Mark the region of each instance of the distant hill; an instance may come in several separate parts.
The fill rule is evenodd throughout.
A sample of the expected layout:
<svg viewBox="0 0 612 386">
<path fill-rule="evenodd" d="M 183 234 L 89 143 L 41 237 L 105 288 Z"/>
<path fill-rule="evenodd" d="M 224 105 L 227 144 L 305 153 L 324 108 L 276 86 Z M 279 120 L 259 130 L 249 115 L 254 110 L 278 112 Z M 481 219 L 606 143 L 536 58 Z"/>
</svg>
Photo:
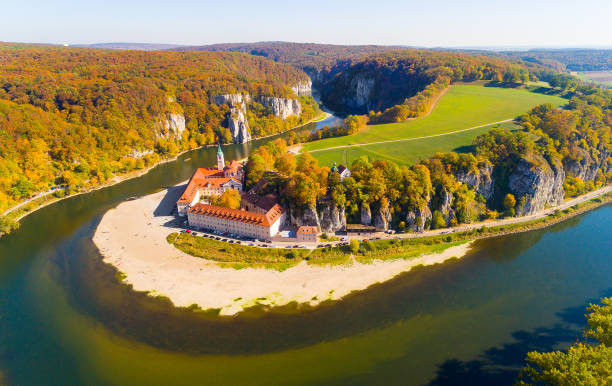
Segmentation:
<svg viewBox="0 0 612 386">
<path fill-rule="evenodd" d="M 557 70 L 580 71 L 607 71 L 612 70 L 612 49 L 553 49 L 547 50 L 539 49 L 537 50 L 530 50 L 526 52 L 504 52 L 503 54 L 514 57 L 518 57 L 526 61 L 532 61 L 546 65 Z"/>
<path fill-rule="evenodd" d="M 359 45 L 341 45 L 306 43 L 276 42 L 258 42 L 256 43 L 231 43 L 197 46 L 186 46 L 171 48 L 176 51 L 212 51 L 241 52 L 264 57 L 279 62 L 287 63 L 302 69 L 311 74 L 326 70 L 328 71 L 339 62 L 349 62 L 362 59 L 371 54 L 406 49 L 405 46 Z"/>
<path fill-rule="evenodd" d="M 134 43 L 119 42 L 115 43 L 102 43 L 69 45 L 75 47 L 81 47 L 103 49 L 131 50 L 153 51 L 160 50 L 166 50 L 181 47 L 185 47 L 180 45 L 174 44 L 167 44 L 145 43 Z"/>
</svg>

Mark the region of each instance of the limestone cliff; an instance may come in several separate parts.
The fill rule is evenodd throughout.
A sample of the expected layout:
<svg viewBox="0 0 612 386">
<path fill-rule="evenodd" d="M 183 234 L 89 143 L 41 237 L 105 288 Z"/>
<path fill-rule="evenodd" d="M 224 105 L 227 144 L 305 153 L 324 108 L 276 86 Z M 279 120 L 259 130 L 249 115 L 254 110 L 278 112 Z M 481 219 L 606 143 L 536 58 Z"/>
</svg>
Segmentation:
<svg viewBox="0 0 612 386">
<path fill-rule="evenodd" d="M 370 110 L 370 99 L 373 87 L 374 87 L 374 79 L 369 78 L 362 76 L 356 76 L 350 80 L 349 86 L 345 95 L 342 99 L 344 105 L 346 105 L 349 109 L 359 111 L 364 111 L 366 112 Z"/>
<path fill-rule="evenodd" d="M 443 188 L 440 193 L 440 204 L 437 210 L 444 216 L 447 226 L 450 226 L 451 220 L 455 217 L 455 213 L 452 206 L 453 202 L 453 194 Z"/>
<path fill-rule="evenodd" d="M 337 206 L 330 202 L 324 202 L 319 205 L 319 212 L 318 212 L 320 223 L 320 230 L 323 232 L 333 233 L 334 232 L 345 229 L 346 225 L 345 208 Z"/>
<path fill-rule="evenodd" d="M 492 165 L 487 163 L 479 165 L 477 171 L 463 172 L 454 173 L 455 178 L 460 182 L 467 185 L 471 189 L 473 189 L 478 194 L 482 195 L 486 200 L 490 200 L 494 194 L 494 183 L 492 175 L 493 169 Z"/>
<path fill-rule="evenodd" d="M 578 177 L 584 181 L 594 180 L 597 176 L 598 172 L 601 167 L 606 173 L 609 167 L 608 162 L 608 158 L 609 154 L 604 152 L 594 155 L 582 148 L 577 148 L 575 151 L 577 152 L 572 159 L 569 159 L 564 162 L 568 174 Z"/>
<path fill-rule="evenodd" d="M 427 204 L 420 208 L 408 211 L 406 218 L 406 225 L 408 230 L 412 232 L 417 232 L 422 233 L 427 227 L 428 229 L 432 218 L 432 212 Z"/>
<path fill-rule="evenodd" d="M 298 97 L 301 96 L 308 96 L 312 95 L 312 82 L 310 79 L 307 81 L 301 82 L 292 87 L 291 88 Z"/>
<path fill-rule="evenodd" d="M 240 143 L 240 144 L 248 142 L 251 140 L 251 136 L 248 124 L 248 121 L 244 114 L 242 109 L 236 108 L 232 108 L 229 115 L 227 119 L 229 129 L 232 135 L 233 141 L 235 143 Z"/>
<path fill-rule="evenodd" d="M 333 233 L 344 229 L 346 225 L 345 211 L 345 207 L 340 207 L 326 200 L 322 200 L 318 205 L 318 212 L 316 207 L 308 206 L 305 208 L 298 208 L 290 206 L 287 208 L 288 214 L 288 224 L 296 228 L 302 226 L 316 226 L 323 232 Z"/>
<path fill-rule="evenodd" d="M 508 188 L 510 192 L 514 195 L 517 202 L 516 213 L 517 216 L 523 216 L 532 214 L 549 206 L 562 203 L 564 196 L 564 190 L 563 185 L 565 178 L 565 172 L 560 161 L 552 159 L 550 163 L 543 157 L 537 154 L 520 158 L 509 177 Z"/>
<path fill-rule="evenodd" d="M 360 223 L 364 225 L 370 225 L 372 221 L 372 218 L 371 209 L 368 203 L 362 203 L 360 215 Z"/>
<path fill-rule="evenodd" d="M 374 225 L 379 232 L 380 230 L 385 231 L 389 229 L 392 217 L 390 209 L 388 203 L 384 203 L 386 204 L 381 206 L 376 213 L 374 217 Z"/>
<path fill-rule="evenodd" d="M 227 126 L 231 132 L 234 143 L 244 143 L 251 140 L 250 130 L 246 116 L 247 112 L 247 104 L 252 100 L 248 94 L 223 94 L 214 96 L 214 103 L 218 105 L 227 105 L 230 109 L 227 119 Z"/>
<path fill-rule="evenodd" d="M 260 103 L 271 110 L 274 115 L 284 120 L 291 116 L 299 116 L 301 113 L 301 106 L 298 100 L 294 99 L 287 98 L 267 97 L 260 98 Z"/>
<path fill-rule="evenodd" d="M 176 139 L 181 139 L 182 135 L 185 130 L 185 116 L 181 113 L 167 113 L 163 119 L 159 123 L 159 132 L 158 136 L 167 139 L 173 138 Z"/>
</svg>

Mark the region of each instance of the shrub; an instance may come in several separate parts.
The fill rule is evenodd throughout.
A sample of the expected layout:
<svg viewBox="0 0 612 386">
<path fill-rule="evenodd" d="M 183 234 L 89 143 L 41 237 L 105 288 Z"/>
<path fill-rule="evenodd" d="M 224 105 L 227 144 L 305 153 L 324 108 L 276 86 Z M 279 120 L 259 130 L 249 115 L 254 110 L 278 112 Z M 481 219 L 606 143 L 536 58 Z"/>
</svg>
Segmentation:
<svg viewBox="0 0 612 386">
<path fill-rule="evenodd" d="M 433 214 L 432 217 L 432 223 L 431 225 L 432 229 L 437 229 L 446 227 L 446 221 L 442 213 L 436 210 Z"/>
<path fill-rule="evenodd" d="M 20 223 L 5 216 L 0 216 L 0 235 L 3 234 L 8 234 L 12 232 L 13 231 L 18 229 L 20 225 Z"/>
<path fill-rule="evenodd" d="M 349 242 L 350 249 L 353 254 L 357 253 L 359 249 L 359 243 L 357 240 L 353 239 Z"/>
</svg>

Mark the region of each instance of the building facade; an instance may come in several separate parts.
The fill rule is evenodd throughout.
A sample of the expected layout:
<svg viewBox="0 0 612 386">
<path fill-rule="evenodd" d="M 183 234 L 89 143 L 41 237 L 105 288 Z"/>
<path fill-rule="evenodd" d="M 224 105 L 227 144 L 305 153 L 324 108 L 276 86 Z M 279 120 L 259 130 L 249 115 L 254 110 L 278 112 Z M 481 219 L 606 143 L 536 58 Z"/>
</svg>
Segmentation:
<svg viewBox="0 0 612 386">
<path fill-rule="evenodd" d="M 315 226 L 300 226 L 297 231 L 296 234 L 297 242 L 317 243 L 317 240 L 318 228 Z"/>
<path fill-rule="evenodd" d="M 187 210 L 187 214 L 189 225 L 195 227 L 223 232 L 231 234 L 238 235 L 270 241 L 279 231 L 285 222 L 286 214 L 284 209 L 278 203 L 265 214 L 221 207 L 197 203 Z"/>
<path fill-rule="evenodd" d="M 197 169 L 191 178 L 185 190 L 177 202 L 177 208 L 179 216 L 185 216 L 190 208 L 198 203 L 202 197 L 213 196 L 218 196 L 227 190 L 234 189 L 240 192 L 243 192 L 243 168 L 241 164 L 235 160 L 225 166 L 224 155 L 219 145 L 217 153 L 217 168 L 201 168 Z"/>
</svg>

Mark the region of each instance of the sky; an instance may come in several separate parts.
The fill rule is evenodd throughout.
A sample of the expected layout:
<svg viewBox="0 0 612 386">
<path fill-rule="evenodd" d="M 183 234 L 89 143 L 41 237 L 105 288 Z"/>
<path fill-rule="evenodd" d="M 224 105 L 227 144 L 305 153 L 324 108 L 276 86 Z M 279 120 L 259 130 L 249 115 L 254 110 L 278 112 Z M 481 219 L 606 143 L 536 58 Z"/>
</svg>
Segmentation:
<svg viewBox="0 0 612 386">
<path fill-rule="evenodd" d="M 40 0 L 1 0 L 2 18 L 0 25 L 0 41 L 75 44 L 114 42 L 169 43 L 175 44 L 198 45 L 229 42 L 284 41 L 341 44 L 372 44 L 435 47 L 612 47 L 612 0 L 468 0 L 456 1 L 442 0 L 400 1 L 378 0 L 278 1 L 256 0 L 251 1 L 235 0 L 196 1 L 192 0 L 98 0 L 94 1 Z"/>
</svg>

